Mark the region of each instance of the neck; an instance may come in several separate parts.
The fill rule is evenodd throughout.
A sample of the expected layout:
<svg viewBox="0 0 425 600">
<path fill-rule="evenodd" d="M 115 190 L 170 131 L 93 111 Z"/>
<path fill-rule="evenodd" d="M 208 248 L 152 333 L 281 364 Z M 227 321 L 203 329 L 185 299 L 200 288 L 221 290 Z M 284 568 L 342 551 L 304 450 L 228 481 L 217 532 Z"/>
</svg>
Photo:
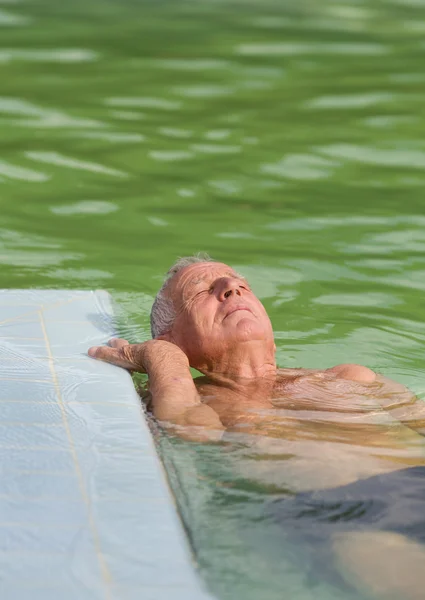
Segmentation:
<svg viewBox="0 0 425 600">
<path fill-rule="evenodd" d="M 226 353 L 219 357 L 214 357 L 214 360 L 206 360 L 205 364 L 196 368 L 209 378 L 223 383 L 226 381 L 242 385 L 245 384 L 249 385 L 253 383 L 276 378 L 277 369 L 273 343 L 265 347 L 264 342 L 252 343 L 244 344 L 238 346 L 237 351 L 233 350 Z"/>
</svg>

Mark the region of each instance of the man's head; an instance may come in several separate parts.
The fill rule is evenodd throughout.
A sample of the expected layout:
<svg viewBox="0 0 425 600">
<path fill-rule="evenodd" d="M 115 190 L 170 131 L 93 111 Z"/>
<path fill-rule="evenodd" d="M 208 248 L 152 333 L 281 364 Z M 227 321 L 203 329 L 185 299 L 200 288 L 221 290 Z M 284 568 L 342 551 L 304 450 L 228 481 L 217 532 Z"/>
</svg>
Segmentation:
<svg viewBox="0 0 425 600">
<path fill-rule="evenodd" d="M 173 342 L 183 350 L 188 357 L 191 365 L 204 370 L 237 354 L 245 353 L 248 346 L 274 352 L 273 332 L 269 318 L 262 304 L 251 290 L 247 281 L 230 267 L 222 263 L 212 261 L 207 255 L 198 255 L 194 257 L 181 259 L 168 271 L 168 277 L 158 294 L 153 305 L 151 316 L 152 337 L 164 339 Z"/>
</svg>

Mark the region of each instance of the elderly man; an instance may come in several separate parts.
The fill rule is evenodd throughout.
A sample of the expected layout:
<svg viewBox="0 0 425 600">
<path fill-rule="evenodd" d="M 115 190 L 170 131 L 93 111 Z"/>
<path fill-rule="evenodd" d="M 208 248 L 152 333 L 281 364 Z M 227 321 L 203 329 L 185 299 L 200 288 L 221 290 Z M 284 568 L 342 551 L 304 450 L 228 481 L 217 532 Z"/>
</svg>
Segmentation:
<svg viewBox="0 0 425 600">
<path fill-rule="evenodd" d="M 151 311 L 152 340 L 139 344 L 130 344 L 124 339 L 111 339 L 109 347 L 92 347 L 88 355 L 128 369 L 148 374 L 153 414 L 159 420 L 183 426 L 200 426 L 205 429 L 228 430 L 265 420 L 252 410 L 253 406 L 274 407 L 276 402 L 287 407 L 304 409 L 319 406 L 327 410 L 356 410 L 365 413 L 384 407 L 397 419 L 422 433 L 425 431 L 424 403 L 418 403 L 406 388 L 375 373 L 366 367 L 355 364 L 342 364 L 325 370 L 309 369 L 284 369 L 276 367 L 275 347 L 271 322 L 262 304 L 252 291 L 247 280 L 225 264 L 212 261 L 207 255 L 180 259 L 168 272 L 167 278 L 157 295 Z M 205 375 L 193 381 L 189 367 L 196 369 Z"/>
<path fill-rule="evenodd" d="M 395 490 L 398 509 L 383 510 L 381 516 L 374 514 L 372 523 L 362 523 L 360 516 L 349 533 L 335 521 L 335 533 L 332 542 L 335 553 L 344 564 L 345 574 L 382 598 L 402 598 L 416 600 L 423 597 L 425 556 L 423 522 L 424 453 L 425 403 L 417 400 L 406 388 L 356 364 L 343 364 L 324 370 L 278 368 L 275 361 L 275 347 L 271 323 L 265 309 L 244 278 L 227 265 L 200 255 L 181 259 L 172 267 L 153 304 L 151 315 L 152 340 L 133 345 L 122 339 L 112 339 L 109 347 L 92 347 L 88 355 L 131 370 L 148 374 L 152 410 L 155 417 L 178 430 L 182 436 L 191 439 L 224 439 L 228 436 L 242 434 L 250 439 L 281 443 L 281 452 L 292 458 L 279 473 L 279 478 L 303 498 L 310 498 L 308 490 L 321 490 L 319 502 L 343 503 L 347 497 L 366 497 L 370 494 L 388 496 Z M 400 513 L 409 515 L 410 533 L 406 536 L 400 524 Z M 277 521 L 290 505 L 284 502 L 275 512 Z M 189 367 L 195 368 L 205 376 L 193 380 Z"/>
</svg>

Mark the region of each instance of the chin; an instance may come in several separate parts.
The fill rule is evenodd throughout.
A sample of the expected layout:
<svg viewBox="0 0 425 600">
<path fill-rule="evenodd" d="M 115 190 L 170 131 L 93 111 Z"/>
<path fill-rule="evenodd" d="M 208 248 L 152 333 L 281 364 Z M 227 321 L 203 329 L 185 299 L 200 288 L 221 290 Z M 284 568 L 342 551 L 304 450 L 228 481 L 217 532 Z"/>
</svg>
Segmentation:
<svg viewBox="0 0 425 600">
<path fill-rule="evenodd" d="M 236 337 L 238 341 L 245 341 L 264 340 L 269 337 L 269 331 L 265 331 L 264 326 L 254 320 L 250 318 L 243 318 L 236 324 Z"/>
</svg>

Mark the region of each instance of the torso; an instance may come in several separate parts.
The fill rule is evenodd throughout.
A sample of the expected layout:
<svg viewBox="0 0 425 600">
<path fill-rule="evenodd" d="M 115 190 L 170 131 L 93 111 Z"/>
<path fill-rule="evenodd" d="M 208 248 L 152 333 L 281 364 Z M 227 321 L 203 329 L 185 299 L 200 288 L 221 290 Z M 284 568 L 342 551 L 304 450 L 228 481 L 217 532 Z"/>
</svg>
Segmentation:
<svg viewBox="0 0 425 600">
<path fill-rule="evenodd" d="M 308 489 L 312 487 L 331 487 L 351 482 L 357 479 L 414 465 L 425 465 L 425 439 L 418 431 L 425 433 L 425 403 L 417 399 L 403 386 L 380 377 L 373 384 L 364 384 L 340 378 L 326 371 L 298 369 L 281 369 L 273 382 L 262 382 L 258 385 L 232 389 L 209 383 L 204 377 L 197 381 L 197 388 L 203 400 L 216 411 L 226 429 L 224 440 L 234 440 L 248 445 L 252 451 L 288 457 L 280 464 L 291 482 L 297 480 L 297 489 Z"/>
</svg>

